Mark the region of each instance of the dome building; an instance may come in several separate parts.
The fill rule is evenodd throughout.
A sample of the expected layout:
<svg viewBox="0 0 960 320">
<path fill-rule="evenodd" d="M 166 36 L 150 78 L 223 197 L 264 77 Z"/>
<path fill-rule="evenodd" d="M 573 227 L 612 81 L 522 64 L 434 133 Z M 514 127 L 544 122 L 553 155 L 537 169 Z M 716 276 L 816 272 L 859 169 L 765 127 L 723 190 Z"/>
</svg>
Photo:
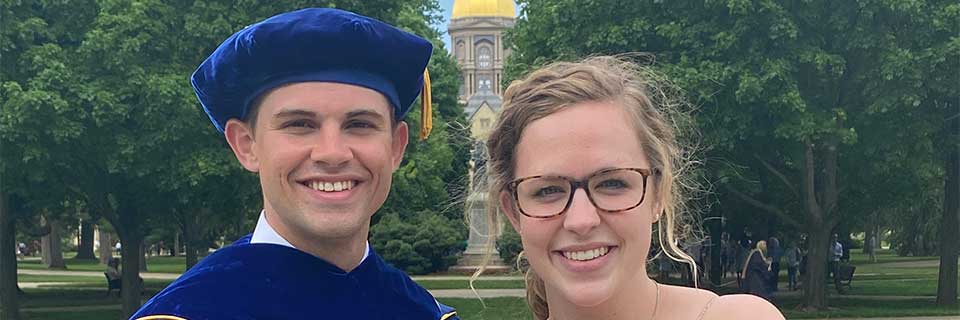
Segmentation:
<svg viewBox="0 0 960 320">
<path fill-rule="evenodd" d="M 503 88 L 501 84 L 504 63 L 511 51 L 503 46 L 503 32 L 514 25 L 516 8 L 512 0 L 455 0 L 453 6 L 448 32 L 451 38 L 451 50 L 462 72 L 462 85 L 459 92 L 459 101 L 466 104 L 465 112 L 471 125 L 471 133 L 475 139 L 485 139 L 499 112 Z"/>
<path fill-rule="evenodd" d="M 511 51 L 503 45 L 503 31 L 514 26 L 516 7 L 512 0 L 454 0 L 448 32 L 451 38 L 452 53 L 461 71 L 462 83 L 457 100 L 465 104 L 464 111 L 470 126 L 471 136 L 475 140 L 471 163 L 473 168 L 483 167 L 483 160 L 486 156 L 483 144 L 497 119 L 501 109 L 503 88 L 501 84 L 504 64 Z M 468 245 L 457 266 L 452 270 L 469 273 L 473 272 L 481 263 L 486 252 L 494 252 L 493 259 L 487 265 L 487 270 L 496 271 L 508 271 L 510 267 L 504 266 L 496 252 L 496 248 L 487 248 L 488 241 L 499 236 L 499 231 L 489 234 L 485 217 L 485 200 L 481 194 L 472 194 L 467 200 L 470 218 Z M 471 183 L 475 182 L 475 170 L 471 169 Z M 502 230 L 502 226 L 498 226 L 497 230 Z"/>
</svg>

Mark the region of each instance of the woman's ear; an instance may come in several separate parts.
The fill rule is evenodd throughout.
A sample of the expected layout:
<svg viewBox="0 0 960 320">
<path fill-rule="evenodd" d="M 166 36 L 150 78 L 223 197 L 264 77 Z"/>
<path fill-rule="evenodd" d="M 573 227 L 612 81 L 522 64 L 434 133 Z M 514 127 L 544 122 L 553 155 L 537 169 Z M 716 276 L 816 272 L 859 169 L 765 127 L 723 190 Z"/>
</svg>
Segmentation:
<svg viewBox="0 0 960 320">
<path fill-rule="evenodd" d="M 507 217 L 511 225 L 518 234 L 520 234 L 522 230 L 522 227 L 518 219 L 518 216 L 513 203 L 513 199 L 507 191 L 501 191 L 499 195 L 499 205 L 501 210 Z"/>
<path fill-rule="evenodd" d="M 652 219 L 652 223 L 658 223 L 661 218 L 666 214 L 662 205 L 662 202 L 658 201 L 657 202 L 653 204 L 653 208 L 652 212 L 653 216 Z"/>
</svg>

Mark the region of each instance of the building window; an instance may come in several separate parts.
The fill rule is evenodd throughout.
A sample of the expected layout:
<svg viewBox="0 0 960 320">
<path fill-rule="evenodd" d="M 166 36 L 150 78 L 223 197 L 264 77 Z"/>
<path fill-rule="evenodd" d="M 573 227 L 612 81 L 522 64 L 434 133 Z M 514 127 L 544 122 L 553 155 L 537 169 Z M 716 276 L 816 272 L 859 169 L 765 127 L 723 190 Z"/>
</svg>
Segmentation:
<svg viewBox="0 0 960 320">
<path fill-rule="evenodd" d="M 480 119 L 480 126 L 485 129 L 490 127 L 490 119 Z"/>
<path fill-rule="evenodd" d="M 491 82 L 490 75 L 484 74 L 480 74 L 482 75 L 478 75 L 477 87 L 477 91 L 479 92 L 486 91 L 490 91 L 492 87 L 491 86 Z"/>
<path fill-rule="evenodd" d="M 487 69 L 492 67 L 492 52 L 489 46 L 482 46 L 478 48 L 477 63 L 478 67 L 483 69 Z"/>
<path fill-rule="evenodd" d="M 465 58 L 464 54 L 465 52 L 465 45 L 463 41 L 457 41 L 455 53 L 457 59 L 460 60 L 464 60 Z"/>
</svg>

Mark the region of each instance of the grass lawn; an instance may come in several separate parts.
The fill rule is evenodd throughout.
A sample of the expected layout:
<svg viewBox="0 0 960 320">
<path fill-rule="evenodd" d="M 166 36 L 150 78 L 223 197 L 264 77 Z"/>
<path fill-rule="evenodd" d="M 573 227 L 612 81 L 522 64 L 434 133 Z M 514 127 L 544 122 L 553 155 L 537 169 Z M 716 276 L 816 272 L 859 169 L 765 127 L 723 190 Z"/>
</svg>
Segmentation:
<svg viewBox="0 0 960 320">
<path fill-rule="evenodd" d="M 104 279 L 98 282 L 79 282 L 67 284 L 59 285 L 40 285 L 40 288 L 62 288 L 66 289 L 77 288 L 98 288 L 106 290 L 106 280 Z M 146 289 L 156 289 L 157 292 L 160 289 L 164 288 L 172 282 L 172 280 L 150 279 L 144 279 L 144 285 Z"/>
<path fill-rule="evenodd" d="M 105 278 L 101 277 L 72 276 L 50 275 L 26 275 L 22 274 L 18 276 L 18 282 L 67 282 L 70 284 L 45 286 L 45 284 L 40 287 L 85 288 L 105 288 Z M 470 289 L 469 280 L 418 280 L 417 283 L 429 290 L 450 289 Z M 473 283 L 476 289 L 520 289 L 524 288 L 524 284 L 523 280 L 479 280 Z M 173 280 L 148 279 L 144 279 L 146 287 L 152 287 L 163 288 Z"/>
<path fill-rule="evenodd" d="M 858 250 L 852 254 L 852 262 L 857 265 L 856 275 L 848 294 L 866 296 L 876 295 L 887 296 L 930 296 L 926 299 L 893 301 L 876 299 L 851 298 L 836 295 L 831 287 L 829 302 L 832 309 L 828 311 L 805 313 L 795 310 L 801 299 L 795 296 L 781 298 L 778 303 L 788 319 L 829 318 L 846 317 L 878 317 L 960 315 L 960 309 L 936 307 L 932 298 L 936 293 L 937 275 L 938 269 L 934 264 L 921 261 L 935 261 L 937 257 L 898 257 L 888 252 L 880 253 L 880 262 L 922 262 L 915 265 L 896 265 L 872 264 Z M 18 275 L 19 282 L 67 282 L 70 284 L 25 289 L 27 294 L 20 299 L 26 319 L 120 319 L 119 299 L 116 295 L 106 296 L 105 281 L 103 277 Z M 484 298 L 485 308 L 479 300 L 472 298 L 440 298 L 440 302 L 456 308 L 463 319 L 531 319 L 523 298 Z M 147 262 L 151 272 L 182 272 L 184 258 L 154 257 Z M 428 289 L 469 289 L 469 280 L 448 280 L 424 279 L 417 282 Z M 524 288 L 523 280 L 478 280 L 474 285 L 478 289 Z M 104 267 L 95 261 L 81 261 L 67 259 L 68 270 L 102 271 Z M 145 279 L 144 302 L 172 281 Z M 89 306 L 106 308 L 94 310 L 43 312 L 30 311 L 31 308 L 66 307 L 71 306 Z M 18 266 L 25 269 L 44 269 L 38 261 L 23 261 Z M 735 288 L 721 288 L 721 293 L 731 293 Z"/>
<path fill-rule="evenodd" d="M 522 319 L 532 319 L 523 298 L 490 298 L 484 299 L 485 309 L 478 299 L 451 298 L 447 299 L 438 299 L 441 303 L 451 306 L 457 309 L 461 319 L 480 320 L 499 320 Z M 24 311 L 25 319 L 31 320 L 36 319 L 52 320 L 57 319 L 83 320 L 90 319 L 121 319 L 121 311 L 118 307 L 112 309 L 81 311 L 34 312 Z M 116 297 L 108 298 L 98 295 L 101 303 L 96 305 L 119 305 L 119 301 Z"/>
<path fill-rule="evenodd" d="M 799 302 L 799 299 L 786 299 L 779 302 L 787 319 L 833 318 L 845 317 L 895 317 L 918 316 L 939 316 L 960 315 L 960 311 L 956 308 L 948 308 L 938 307 L 930 300 L 883 301 L 872 300 L 839 298 L 831 300 L 831 311 L 805 313 L 794 310 Z M 496 320 L 529 319 L 532 318 L 523 298 L 488 298 L 483 300 L 487 307 L 482 306 L 480 300 L 469 298 L 441 298 L 440 302 L 456 308 L 462 319 Z M 120 308 L 102 310 L 49 312 L 40 313 L 25 311 L 26 319 L 120 319 Z M 86 300 L 98 300 L 100 305 L 118 305 L 119 301 L 116 297 L 104 298 L 101 294 Z M 88 291 L 87 295 L 94 295 Z M 85 305 L 94 305 L 89 303 Z"/>
<path fill-rule="evenodd" d="M 17 274 L 17 282 L 101 282 L 105 284 L 106 278 L 102 276 L 100 277 L 78 276 L 57 276 L 41 275 L 37 275 Z"/>
<path fill-rule="evenodd" d="M 417 280 L 416 282 L 428 290 L 447 289 L 470 289 L 469 280 Z M 524 289 L 524 280 L 478 280 L 474 282 L 474 287 L 477 289 Z"/>
<path fill-rule="evenodd" d="M 936 260 L 940 257 L 932 256 L 907 256 L 901 257 L 891 250 L 887 249 L 879 249 L 876 254 L 878 263 L 897 262 L 904 262 L 928 260 Z M 850 262 L 851 264 L 859 266 L 872 264 L 869 260 L 869 255 L 862 253 L 862 249 L 852 249 L 851 253 Z"/>
<path fill-rule="evenodd" d="M 113 290 L 110 295 L 106 295 L 106 288 L 103 284 L 98 287 L 90 286 L 60 287 L 56 286 L 24 289 L 26 295 L 21 295 L 19 300 L 21 308 L 50 307 L 79 306 L 119 305 L 120 301 L 117 295 L 117 291 Z M 163 286 L 160 286 L 155 283 L 146 282 L 144 292 L 142 295 L 144 302 L 161 290 Z"/>
<path fill-rule="evenodd" d="M 45 313 L 27 312 L 23 312 L 24 320 L 93 320 L 116 319 L 122 319 L 122 311 L 119 307 L 111 310 L 72 311 L 64 312 L 43 312 Z"/>
<path fill-rule="evenodd" d="M 932 299 L 913 300 L 884 301 L 863 299 L 831 298 L 829 304 L 832 309 L 828 311 L 812 312 L 808 313 L 796 311 L 796 307 L 800 303 L 800 299 L 787 299 L 777 302 L 787 319 L 833 318 L 852 317 L 858 318 L 881 317 L 933 316 L 953 316 L 960 315 L 960 309 L 953 307 L 938 307 Z"/>
<path fill-rule="evenodd" d="M 486 307 L 482 305 L 480 300 L 471 298 L 447 298 L 437 299 L 442 303 L 456 309 L 460 318 L 471 320 L 497 320 L 520 319 L 532 319 L 532 315 L 528 309 L 524 298 L 506 298 L 486 298 L 482 300 Z"/>
<path fill-rule="evenodd" d="M 858 295 L 895 295 L 918 296 L 936 296 L 939 269 L 938 264 L 939 257 L 899 257 L 886 250 L 878 255 L 880 264 L 869 263 L 866 255 L 857 253 L 851 255 L 851 261 L 857 268 L 849 294 Z M 931 263 L 917 263 L 922 266 L 892 265 L 885 265 L 884 262 L 922 262 L 924 261 Z"/>
<path fill-rule="evenodd" d="M 171 273 L 181 273 L 185 271 L 185 257 L 151 257 L 147 258 L 147 266 L 148 272 Z M 65 262 L 68 271 L 90 271 L 103 272 L 106 267 L 97 260 L 80 260 L 74 259 L 71 255 L 70 259 L 65 257 Z M 18 269 L 40 269 L 45 270 L 48 268 L 38 259 L 28 259 L 17 262 Z"/>
</svg>

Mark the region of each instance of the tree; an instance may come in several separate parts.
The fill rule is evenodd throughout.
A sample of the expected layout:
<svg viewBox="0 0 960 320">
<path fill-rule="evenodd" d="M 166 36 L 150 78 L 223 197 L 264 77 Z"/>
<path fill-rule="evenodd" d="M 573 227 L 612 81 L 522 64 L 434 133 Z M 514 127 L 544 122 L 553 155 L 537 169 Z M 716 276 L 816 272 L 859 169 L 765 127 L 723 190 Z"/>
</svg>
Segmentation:
<svg viewBox="0 0 960 320">
<path fill-rule="evenodd" d="M 371 245 L 376 247 L 386 261 L 390 261 L 392 265 L 411 274 L 425 274 L 444 270 L 457 263 L 458 253 L 464 250 L 466 246 L 461 231 L 457 229 L 457 224 L 451 223 L 449 218 L 430 211 L 426 211 L 415 214 L 406 213 L 403 219 L 396 213 L 387 213 L 380 218 L 380 222 L 371 229 Z"/>
<path fill-rule="evenodd" d="M 37 212 L 20 210 L 26 207 L 38 209 L 51 206 L 58 201 L 54 195 L 64 190 L 58 178 L 61 168 L 57 164 L 64 154 L 54 150 L 78 137 L 76 118 L 67 107 L 68 103 L 57 89 L 69 75 L 61 55 L 64 47 L 75 46 L 79 39 L 75 33 L 69 32 L 88 18 L 86 7 L 80 3 L 69 4 L 3 1 L 0 5 L 0 55 L 5 58 L 0 60 L 0 161 L 0 203 L 0 222 L 2 242 L 10 241 L 16 233 L 15 222 Z M 4 307 L 1 317 L 5 319 L 19 319 L 16 282 L 16 265 L 13 245 L 4 245 L 0 250 L 0 302 Z"/>
<path fill-rule="evenodd" d="M 945 172 L 943 181 L 944 189 L 942 216 L 940 227 L 940 263 L 938 280 L 937 303 L 941 305 L 956 305 L 958 301 L 958 252 L 960 252 L 960 88 L 956 85 L 960 80 L 960 28 L 956 21 L 960 20 L 960 4 L 948 1 L 936 1 L 934 14 L 930 17 L 932 34 L 927 40 L 930 44 L 922 55 L 927 61 L 926 65 L 928 76 L 924 87 L 931 91 L 926 104 L 943 122 L 938 122 L 943 129 L 937 138 L 943 145 L 941 157 Z"/>
<path fill-rule="evenodd" d="M 18 297 L 16 256 L 12 250 L 0 250 L 0 309 L 0 316 L 4 319 L 20 319 L 20 314 Z M 14 219 L 11 212 L 7 207 L 7 195 L 0 190 L 0 247 L 7 248 L 13 248 L 15 245 L 15 236 Z M 0 189 L 4 185 L 0 183 Z M 2 176 L 0 176 L 0 182 L 2 181 Z"/>
<path fill-rule="evenodd" d="M 0 152 L 0 176 L 4 177 L 0 197 L 24 199 L 21 212 L 77 212 L 57 209 L 65 202 L 78 203 L 94 217 L 102 217 L 118 235 L 123 247 L 123 314 L 129 315 L 140 306 L 138 273 L 143 241 L 150 227 L 175 221 L 187 239 L 189 261 L 196 261 L 198 253 L 214 239 L 226 235 L 232 238 L 248 232 L 253 220 L 248 213 L 259 211 L 259 193 L 253 176 L 241 170 L 220 135 L 202 113 L 188 82 L 190 73 L 225 38 L 246 25 L 281 12 L 311 6 L 311 1 L 257 2 L 211 1 L 91 1 L 64 3 L 53 1 L 3 2 L 0 8 L 0 52 L 5 58 L 0 60 Z M 425 20 L 437 18 L 435 0 L 388 1 L 346 0 L 325 3 L 429 33 Z M 445 194 L 443 181 L 431 177 L 454 178 L 459 167 L 443 133 L 419 146 L 424 152 L 406 171 L 414 178 L 418 169 Z M 436 113 L 445 114 L 458 108 L 453 97 L 457 84 L 449 78 L 456 69 L 442 63 L 434 77 L 441 89 L 435 89 Z M 12 255 L 13 246 L 0 248 L 0 266 L 15 262 L 2 260 Z M 0 282 L 0 292 L 16 289 L 14 280 Z M 417 205 L 393 207 L 399 212 L 419 212 Z M 6 293 L 0 299 L 5 306 L 16 305 Z M 441 133 L 447 130 L 442 116 L 437 123 Z M 431 208 L 443 207 L 443 203 L 431 203 Z M 409 188 L 420 188 L 412 179 Z M 433 16 L 423 13 L 433 7 Z M 9 209 L 0 218 L 9 217 Z"/>
<path fill-rule="evenodd" d="M 708 169 L 725 192 L 784 222 L 798 227 L 808 234 L 809 266 L 804 288 L 804 303 L 815 309 L 826 308 L 825 266 L 817 261 L 826 261 L 829 235 L 839 222 L 854 213 L 844 211 L 844 194 L 852 184 L 871 181 L 847 179 L 865 168 L 854 161 L 853 150 L 863 143 L 861 129 L 880 121 L 903 121 L 902 114 L 921 113 L 927 90 L 923 88 L 925 53 L 931 44 L 947 42 L 948 37 L 931 32 L 933 17 L 946 7 L 945 2 L 928 1 L 892 2 L 875 1 L 853 2 L 811 1 L 792 3 L 735 0 L 698 2 L 651 1 L 623 7 L 614 1 L 521 1 L 523 16 L 507 36 L 514 49 L 508 65 L 508 79 L 547 61 L 590 55 L 640 51 L 656 54 L 657 64 L 701 107 L 695 115 L 704 133 Z M 893 172 L 874 172 L 874 176 L 889 175 Z M 911 167 L 907 174 L 923 168 Z M 944 60 L 945 55 L 930 54 Z"/>
<path fill-rule="evenodd" d="M 436 1 L 413 1 L 402 10 L 397 19 L 397 25 L 429 40 L 435 45 L 428 67 L 432 81 L 433 120 L 434 128 L 428 140 L 421 141 L 419 137 L 420 118 L 419 101 L 414 103 L 414 109 L 406 116 L 406 122 L 412 128 L 403 162 L 394 175 L 389 198 L 373 218 L 371 230 L 371 244 L 378 252 L 383 253 L 385 260 L 410 273 L 425 273 L 442 271 L 455 264 L 457 254 L 466 248 L 466 229 L 463 224 L 463 204 L 460 200 L 463 195 L 467 172 L 470 140 L 464 125 L 463 107 L 456 102 L 460 83 L 459 71 L 454 60 L 444 47 L 438 31 L 428 27 L 434 19 L 439 19 Z M 399 254 L 397 250 L 409 252 L 411 256 Z"/>
<path fill-rule="evenodd" d="M 947 144 L 945 161 L 946 173 L 944 181 L 945 187 L 944 200 L 942 216 L 940 227 L 940 260 L 937 296 L 937 303 L 941 305 L 957 305 L 958 285 L 958 251 L 960 251 L 960 214 L 960 143 L 956 143 L 960 135 L 960 109 L 956 115 L 947 121 L 946 127 L 953 133 L 953 144 Z M 960 108 L 960 103 L 956 105 Z"/>
</svg>

